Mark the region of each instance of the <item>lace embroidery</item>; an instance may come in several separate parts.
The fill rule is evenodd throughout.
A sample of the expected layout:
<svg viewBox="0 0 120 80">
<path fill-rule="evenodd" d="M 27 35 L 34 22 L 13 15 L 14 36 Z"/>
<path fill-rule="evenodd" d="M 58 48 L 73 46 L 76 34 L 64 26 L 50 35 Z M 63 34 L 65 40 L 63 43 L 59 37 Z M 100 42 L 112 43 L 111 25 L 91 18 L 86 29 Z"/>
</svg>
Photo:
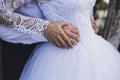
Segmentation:
<svg viewBox="0 0 120 80">
<path fill-rule="evenodd" d="M 0 0 L 0 1 L 2 4 L 5 10 L 6 9 L 7 10 L 8 9 L 12 11 L 16 9 L 26 3 L 32 0 Z M 38 3 L 40 5 L 48 1 L 51 1 L 49 0 L 36 0 Z"/>
<path fill-rule="evenodd" d="M 7 10 L 13 11 L 24 4 L 32 0 L 0 0 L 0 8 Z M 49 1 L 51 0 L 35 0 L 38 4 L 39 6 L 44 3 Z"/>
<path fill-rule="evenodd" d="M 8 10 L 7 11 L 1 10 L 0 11 L 0 16 L 4 21 L 5 24 L 11 28 L 16 30 L 30 34 L 40 35 L 44 35 L 43 32 L 46 28 L 49 23 L 49 21 L 46 21 L 41 19 L 28 17 L 23 16 L 19 14 L 17 14 Z"/>
<path fill-rule="evenodd" d="M 8 10 L 8 9 L 12 11 L 19 7 L 25 3 L 29 2 L 31 0 L 0 0 L 0 1 L 2 4 L 4 9 L 7 10 Z"/>
<path fill-rule="evenodd" d="M 14 0 L 3 0 L 1 3 L 2 4 L 2 8 L 0 5 L 0 19 L 1 17 L 0 21 L 1 19 L 0 23 L 7 25 L 9 27 L 18 31 L 30 34 L 40 35 L 44 35 L 44 31 L 49 23 L 51 22 L 44 20 L 36 18 L 34 18 L 23 16 L 19 14 L 12 12 L 16 8 L 20 6 L 29 1 L 31 0 L 15 0 L 13 1 L 15 2 L 11 2 Z M 12 3 L 13 3 L 14 4 L 9 4 Z"/>
</svg>

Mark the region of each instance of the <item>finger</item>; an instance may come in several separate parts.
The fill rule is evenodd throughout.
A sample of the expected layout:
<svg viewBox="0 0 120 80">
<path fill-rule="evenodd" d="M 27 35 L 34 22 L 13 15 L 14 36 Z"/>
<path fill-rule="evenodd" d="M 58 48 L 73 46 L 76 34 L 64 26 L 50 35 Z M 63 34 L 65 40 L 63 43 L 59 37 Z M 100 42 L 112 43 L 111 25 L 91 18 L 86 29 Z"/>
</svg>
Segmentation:
<svg viewBox="0 0 120 80">
<path fill-rule="evenodd" d="M 80 36 L 78 29 L 75 28 L 70 26 L 64 26 L 63 29 L 65 31 L 70 31 L 75 34 L 79 36 Z"/>
<path fill-rule="evenodd" d="M 70 32 L 71 30 L 71 32 L 76 34 L 76 35 L 80 36 L 80 34 L 78 30 L 73 28 L 71 28 Z"/>
<path fill-rule="evenodd" d="M 53 45 L 57 47 L 61 47 L 60 44 L 56 38 L 53 38 L 57 36 L 51 33 L 47 33 L 49 32 L 45 31 L 44 34 L 48 41 L 52 43 Z M 52 35 L 51 36 L 51 34 L 52 34 Z"/>
<path fill-rule="evenodd" d="M 71 41 L 73 45 L 76 45 L 78 42 L 75 40 L 71 38 L 70 37 L 70 41 Z"/>
<path fill-rule="evenodd" d="M 61 45 L 56 38 L 53 38 L 53 42 L 52 43 L 56 45 L 54 46 L 61 48 Z"/>
<path fill-rule="evenodd" d="M 62 46 L 62 48 L 69 48 L 66 43 L 62 38 L 61 36 L 57 36 L 59 37 L 57 38 L 60 43 Z"/>
<path fill-rule="evenodd" d="M 61 46 L 57 39 L 49 35 L 48 38 L 49 41 L 55 46 L 60 48 Z"/>
<path fill-rule="evenodd" d="M 63 31 L 63 34 L 61 34 L 62 39 L 63 39 L 68 46 L 68 47 L 73 48 L 73 46 L 69 39 Z"/>
<path fill-rule="evenodd" d="M 78 30 L 78 28 L 72 25 L 71 26 L 71 27 L 77 30 Z"/>
<path fill-rule="evenodd" d="M 77 41 L 78 43 L 80 40 L 80 36 L 79 36 L 75 34 L 70 32 L 68 36 L 73 39 Z"/>
<path fill-rule="evenodd" d="M 65 22 L 61 22 L 59 23 L 63 26 L 61 27 L 67 26 L 70 24 Z"/>
<path fill-rule="evenodd" d="M 99 29 L 95 21 L 94 24 L 93 28 L 95 31 L 95 33 L 98 33 Z"/>
<path fill-rule="evenodd" d="M 52 39 L 51 43 L 55 45 L 56 47 L 61 48 L 61 44 L 56 40 L 58 39 L 53 38 Z"/>
<path fill-rule="evenodd" d="M 53 42 L 57 47 L 62 48 L 69 48 L 65 42 L 64 42 L 60 36 L 57 36 L 52 38 L 53 40 L 52 44 Z"/>
<path fill-rule="evenodd" d="M 72 31 L 66 30 L 65 29 L 65 33 L 68 37 L 73 39 L 78 42 L 80 41 L 80 36 L 76 34 L 71 32 Z"/>
</svg>

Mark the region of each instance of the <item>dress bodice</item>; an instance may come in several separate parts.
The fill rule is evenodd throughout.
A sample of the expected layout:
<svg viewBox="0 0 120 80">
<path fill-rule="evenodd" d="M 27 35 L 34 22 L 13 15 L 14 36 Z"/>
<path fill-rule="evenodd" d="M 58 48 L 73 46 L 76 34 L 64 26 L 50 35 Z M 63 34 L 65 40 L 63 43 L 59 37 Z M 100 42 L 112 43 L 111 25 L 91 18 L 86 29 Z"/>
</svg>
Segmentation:
<svg viewBox="0 0 120 80">
<path fill-rule="evenodd" d="M 91 26 L 90 19 L 91 12 L 95 3 L 95 0 L 64 0 L 66 1 L 62 0 L 51 0 L 47 2 L 41 5 L 40 4 L 40 9 L 41 9 L 46 19 L 46 20 L 55 21 L 63 21 L 68 22 L 79 28 L 80 28 L 80 32 L 84 31 L 88 31 L 83 33 L 92 33 L 94 32 Z"/>
</svg>

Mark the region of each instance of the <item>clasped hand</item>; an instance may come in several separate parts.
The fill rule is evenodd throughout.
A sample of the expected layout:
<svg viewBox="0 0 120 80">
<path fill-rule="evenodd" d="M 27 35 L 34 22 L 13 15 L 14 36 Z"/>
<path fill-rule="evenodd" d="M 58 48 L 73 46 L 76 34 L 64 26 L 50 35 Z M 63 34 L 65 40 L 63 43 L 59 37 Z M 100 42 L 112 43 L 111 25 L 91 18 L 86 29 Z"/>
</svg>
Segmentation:
<svg viewBox="0 0 120 80">
<path fill-rule="evenodd" d="M 50 42 L 56 46 L 60 48 L 73 48 L 74 45 L 78 42 L 79 42 L 80 38 L 79 32 L 77 28 L 74 27 L 68 23 L 64 22 L 51 22 L 48 26 L 44 32 L 45 37 L 47 38 L 49 42 Z"/>
<path fill-rule="evenodd" d="M 47 38 L 49 42 L 50 42 L 57 47 L 61 48 L 65 48 L 69 49 L 70 48 L 74 48 L 72 47 L 80 41 L 80 34 L 77 28 L 76 28 L 72 25 L 68 23 L 64 22 L 52 22 L 50 23 L 49 24 L 44 32 L 45 37 Z M 91 19 L 91 23 L 93 28 L 96 34 L 99 30 L 95 20 L 93 19 Z"/>
</svg>

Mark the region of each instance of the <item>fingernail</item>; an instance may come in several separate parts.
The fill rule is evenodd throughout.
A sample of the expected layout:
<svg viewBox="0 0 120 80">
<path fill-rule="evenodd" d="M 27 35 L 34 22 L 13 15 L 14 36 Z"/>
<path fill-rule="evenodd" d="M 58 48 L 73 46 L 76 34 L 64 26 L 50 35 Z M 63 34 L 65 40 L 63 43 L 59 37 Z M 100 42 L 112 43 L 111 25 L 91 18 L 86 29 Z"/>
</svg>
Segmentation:
<svg viewBox="0 0 120 80">
<path fill-rule="evenodd" d="M 71 49 L 73 49 L 73 46 L 71 46 Z"/>
<path fill-rule="evenodd" d="M 77 43 L 79 42 L 75 42 L 75 46 Z"/>
</svg>

